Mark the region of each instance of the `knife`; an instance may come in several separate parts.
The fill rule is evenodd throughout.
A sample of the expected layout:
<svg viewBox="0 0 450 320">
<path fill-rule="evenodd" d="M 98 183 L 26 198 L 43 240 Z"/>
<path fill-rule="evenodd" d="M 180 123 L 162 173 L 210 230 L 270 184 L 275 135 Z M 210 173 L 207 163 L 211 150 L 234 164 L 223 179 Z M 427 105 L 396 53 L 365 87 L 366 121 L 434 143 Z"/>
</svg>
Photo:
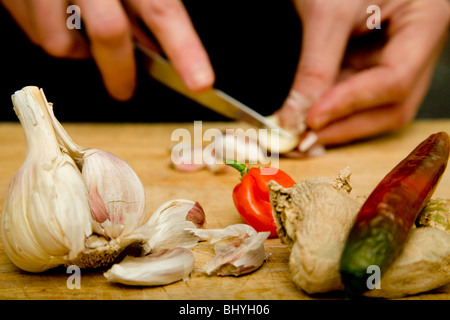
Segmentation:
<svg viewBox="0 0 450 320">
<path fill-rule="evenodd" d="M 229 118 L 243 121 L 259 128 L 263 128 L 273 130 L 278 130 L 279 134 L 289 139 L 294 139 L 293 135 L 276 124 L 270 121 L 260 114 L 222 91 L 215 88 L 208 89 L 199 93 L 195 93 L 188 90 L 175 70 L 171 63 L 164 58 L 159 54 L 138 42 L 134 42 L 136 47 L 145 57 L 145 67 L 150 75 L 156 80 L 162 83 L 173 90 L 195 101 L 200 104 Z"/>
</svg>

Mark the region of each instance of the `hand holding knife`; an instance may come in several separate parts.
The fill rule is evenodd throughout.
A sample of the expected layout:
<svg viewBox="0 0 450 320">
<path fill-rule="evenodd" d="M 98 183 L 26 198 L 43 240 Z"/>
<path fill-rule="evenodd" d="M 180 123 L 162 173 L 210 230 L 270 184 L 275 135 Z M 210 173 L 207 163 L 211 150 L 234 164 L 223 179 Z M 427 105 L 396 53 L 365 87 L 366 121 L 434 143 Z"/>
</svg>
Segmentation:
<svg viewBox="0 0 450 320">
<path fill-rule="evenodd" d="M 133 25 L 134 29 L 134 34 L 136 39 L 135 44 L 136 49 L 144 56 L 146 70 L 153 78 L 175 91 L 183 95 L 212 110 L 232 119 L 242 121 L 254 126 L 271 130 L 278 130 L 278 133 L 285 139 L 296 139 L 293 135 L 268 119 L 255 111 L 222 91 L 215 88 L 208 89 L 202 92 L 198 93 L 188 90 L 170 62 L 162 56 L 161 52 L 153 40 L 150 40 L 148 33 L 140 28 L 137 20 Z"/>
</svg>

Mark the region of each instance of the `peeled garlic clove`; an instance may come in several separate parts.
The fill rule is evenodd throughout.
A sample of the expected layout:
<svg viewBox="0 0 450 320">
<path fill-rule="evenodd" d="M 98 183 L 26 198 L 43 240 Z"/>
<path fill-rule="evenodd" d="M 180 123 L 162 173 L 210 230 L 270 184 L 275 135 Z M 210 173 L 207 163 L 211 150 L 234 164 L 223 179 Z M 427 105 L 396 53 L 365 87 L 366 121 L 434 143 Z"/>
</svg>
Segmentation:
<svg viewBox="0 0 450 320">
<path fill-rule="evenodd" d="M 127 285 L 150 286 L 166 285 L 181 280 L 186 281 L 194 268 L 194 256 L 190 250 L 179 247 L 164 250 L 142 257 L 127 257 L 121 262 L 112 266 L 104 275 L 108 281 L 121 283 Z"/>
<path fill-rule="evenodd" d="M 305 131 L 306 127 L 297 134 L 293 133 L 293 138 L 291 139 L 283 135 L 271 136 L 269 133 L 267 139 L 261 139 L 260 142 L 267 150 L 277 153 L 282 154 L 287 157 L 294 158 L 311 157 L 320 156 L 326 153 L 325 147 L 318 142 L 318 137 L 316 133 L 312 131 Z M 279 118 L 274 115 L 265 118 L 275 124 L 280 125 Z"/>
<path fill-rule="evenodd" d="M 215 246 L 216 256 L 206 263 L 203 269 L 208 275 L 215 274 L 221 276 L 225 276 L 232 275 L 237 276 L 249 273 L 259 268 L 267 258 L 263 243 L 269 236 L 271 232 L 261 232 L 248 237 L 236 236 L 224 238 L 217 242 Z"/>
<path fill-rule="evenodd" d="M 281 153 L 286 153 L 296 149 L 300 142 L 298 136 L 293 134 L 293 138 L 289 138 L 283 135 L 279 134 L 274 136 L 269 132 L 266 139 L 260 139 L 260 143 L 263 147 L 272 152 Z M 272 115 L 265 118 L 269 121 L 279 126 L 279 122 L 278 117 Z"/>
<path fill-rule="evenodd" d="M 66 154 L 61 152 L 48 115 L 45 111 L 45 105 L 46 101 L 42 91 L 35 87 L 26 87 L 12 95 L 14 107 L 25 133 L 27 149 L 25 161 L 12 179 L 6 194 L 3 209 L 1 225 L 2 238 L 6 254 L 16 266 L 24 270 L 32 272 L 41 272 L 66 262 L 76 257 L 84 248 L 84 240 L 92 233 L 88 195 L 80 173 L 72 159 Z"/>
<path fill-rule="evenodd" d="M 205 214 L 200 204 L 189 200 L 180 199 L 176 199 L 167 202 L 160 206 L 142 226 L 136 230 L 136 234 L 141 234 L 141 238 L 148 238 L 142 244 L 143 251 L 146 253 L 158 251 L 178 246 L 187 248 L 195 246 L 198 242 L 198 238 L 190 232 L 185 229 L 190 228 L 202 228 L 205 223 Z"/>
<path fill-rule="evenodd" d="M 88 189 L 93 213 L 93 226 L 95 232 L 109 238 L 114 239 L 128 236 L 138 227 L 142 224 L 145 217 L 145 192 L 143 184 L 134 170 L 121 158 L 107 151 L 77 146 L 54 115 L 52 105 L 46 103 L 46 109 L 48 113 L 60 145 L 67 151 L 76 162 L 82 173 L 83 178 Z"/>
<path fill-rule="evenodd" d="M 240 162 L 259 163 L 269 163 L 269 158 L 265 149 L 264 150 L 265 144 L 258 144 L 258 135 L 255 129 L 251 134 L 239 129 L 231 132 L 225 132 L 224 134 L 215 136 L 214 145 L 214 156 L 217 163 L 223 163 L 228 159 L 235 159 Z"/>
</svg>

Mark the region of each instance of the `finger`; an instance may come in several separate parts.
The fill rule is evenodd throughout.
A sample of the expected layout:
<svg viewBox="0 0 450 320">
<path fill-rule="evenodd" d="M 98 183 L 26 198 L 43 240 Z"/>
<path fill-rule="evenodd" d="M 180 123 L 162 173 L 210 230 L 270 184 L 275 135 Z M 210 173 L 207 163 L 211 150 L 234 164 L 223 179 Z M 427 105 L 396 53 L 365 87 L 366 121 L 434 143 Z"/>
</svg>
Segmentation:
<svg viewBox="0 0 450 320">
<path fill-rule="evenodd" d="M 85 24 L 87 34 L 90 40 L 91 49 L 91 53 L 101 73 L 106 88 L 110 95 L 119 100 L 125 100 L 130 99 L 134 91 L 136 80 L 136 70 L 134 54 L 134 50 L 130 28 L 126 14 L 120 2 L 116 0 L 77 0 L 76 3 L 80 6 L 81 12 L 81 16 Z"/>
<path fill-rule="evenodd" d="M 174 66 L 187 88 L 193 91 L 201 91 L 212 86 L 215 79 L 214 72 L 205 49 L 198 35 L 182 2 L 178 0 L 131 0 L 129 1 L 133 8 L 138 13 L 157 39 L 162 48 Z"/>
<path fill-rule="evenodd" d="M 378 67 L 371 69 L 359 72 L 339 83 L 322 97 L 310 110 L 307 118 L 307 122 L 310 127 L 317 130 L 332 122 L 349 115 L 371 107 L 379 105 L 392 104 L 401 101 L 404 97 L 406 91 L 397 78 L 395 72 L 388 67 Z"/>
<path fill-rule="evenodd" d="M 33 44 L 38 44 L 38 35 L 34 26 L 33 21 L 31 17 L 31 13 L 29 9 L 31 2 L 30 0 L 2 0 L 1 2 L 8 11 L 18 25 L 25 33 Z"/>
<path fill-rule="evenodd" d="M 436 17 L 440 14 L 426 12 L 428 7 L 423 8 L 414 8 L 415 10 L 419 9 L 413 20 L 403 10 L 404 16 L 392 17 L 388 32 L 391 36 L 385 47 L 382 49 L 378 66 L 360 72 L 337 84 L 324 95 L 310 110 L 307 120 L 308 125 L 317 130 L 332 122 L 356 112 L 382 105 L 402 103 L 412 92 L 412 88 L 425 70 L 424 69 L 430 62 L 435 60 L 438 49 L 442 42 L 441 38 L 448 22 L 437 19 L 433 25 L 429 20 L 429 16 Z M 409 6 L 419 5 L 421 2 L 408 2 Z M 424 25 L 431 26 L 423 29 Z"/>
<path fill-rule="evenodd" d="M 412 74 L 419 74 L 427 63 L 437 55 L 445 44 L 448 38 L 448 31 L 450 11 L 450 2 L 439 0 L 430 0 L 426 2 L 418 1 L 408 1 L 406 8 L 394 12 L 389 25 L 388 32 L 392 35 L 383 53 L 382 61 L 385 65 L 396 66 L 399 72 L 409 76 Z"/>
<path fill-rule="evenodd" d="M 66 22 L 67 16 L 66 12 L 68 4 L 66 1 L 42 0 L 35 0 L 30 3 L 31 7 L 32 17 L 40 46 L 49 54 L 57 57 L 72 58 L 85 58 L 89 56 L 88 46 L 76 29 L 72 30 L 68 29 Z"/>
<path fill-rule="evenodd" d="M 347 143 L 358 140 L 397 130 L 403 127 L 412 121 L 416 114 L 421 102 L 425 95 L 432 76 L 434 63 L 430 62 L 425 71 L 415 85 L 410 96 L 403 103 L 389 105 L 365 110 L 334 122 L 318 131 L 317 130 L 318 141 L 325 145 L 337 145 Z"/>
<path fill-rule="evenodd" d="M 328 87 L 332 85 L 338 73 L 352 28 L 351 19 L 345 19 L 340 13 L 343 9 L 336 5 L 317 5 L 306 12 L 302 11 L 301 1 L 299 6 L 303 29 L 302 38 L 301 54 L 295 78 L 292 87 L 296 91 L 314 102 Z"/>
<path fill-rule="evenodd" d="M 401 107 L 399 104 L 394 106 L 389 106 L 376 108 L 355 114 L 332 123 L 329 125 L 316 132 L 319 143 L 328 146 L 340 145 L 367 138 L 399 129 L 404 123 L 405 118 L 401 114 Z"/>
<path fill-rule="evenodd" d="M 295 77 L 291 88 L 291 92 L 285 101 L 279 113 L 280 121 L 285 127 L 294 131 L 301 131 L 302 126 L 301 123 L 305 121 L 306 114 L 313 102 L 317 100 L 335 81 L 342 61 L 349 36 L 352 28 L 351 19 L 343 19 L 341 13 L 343 8 L 335 7 L 335 2 L 325 5 L 319 5 L 317 4 L 313 7 L 306 8 L 302 5 L 306 2 L 299 2 L 298 8 L 302 21 L 303 28 L 301 54 Z"/>
</svg>

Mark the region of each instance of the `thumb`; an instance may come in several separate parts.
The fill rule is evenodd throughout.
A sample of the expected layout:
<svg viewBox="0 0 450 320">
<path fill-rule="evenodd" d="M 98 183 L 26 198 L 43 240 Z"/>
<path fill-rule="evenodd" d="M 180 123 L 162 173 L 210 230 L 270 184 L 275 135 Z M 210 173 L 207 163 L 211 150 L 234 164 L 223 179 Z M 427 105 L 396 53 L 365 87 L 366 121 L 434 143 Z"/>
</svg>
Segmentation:
<svg viewBox="0 0 450 320">
<path fill-rule="evenodd" d="M 302 41 L 301 54 L 292 86 L 289 95 L 277 113 L 281 126 L 296 133 L 302 133 L 306 127 L 305 120 L 309 109 L 336 80 L 351 31 L 353 18 L 352 13 L 344 12 L 342 6 L 336 7 L 331 3 L 323 5 L 316 1 L 298 1 L 297 7 L 302 21 Z"/>
</svg>

